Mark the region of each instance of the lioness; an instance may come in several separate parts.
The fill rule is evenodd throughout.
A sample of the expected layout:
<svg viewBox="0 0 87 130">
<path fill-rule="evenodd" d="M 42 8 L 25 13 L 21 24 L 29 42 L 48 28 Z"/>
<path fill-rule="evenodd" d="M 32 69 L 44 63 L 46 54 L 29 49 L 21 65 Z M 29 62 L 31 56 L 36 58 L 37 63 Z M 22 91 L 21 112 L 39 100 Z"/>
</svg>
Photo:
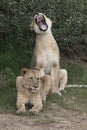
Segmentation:
<svg viewBox="0 0 87 130">
<path fill-rule="evenodd" d="M 26 111 L 25 106 L 26 103 L 29 103 L 33 105 L 33 107 L 28 111 L 34 113 L 39 113 L 37 112 L 41 111 L 42 107 L 43 107 L 42 100 L 45 101 L 46 99 L 46 97 L 49 92 L 51 88 L 51 77 L 48 75 L 46 75 L 41 78 L 39 70 L 35 69 L 29 69 L 25 68 L 21 70 L 23 71 L 22 72 L 23 76 L 18 76 L 16 80 L 17 96 L 17 100 L 16 105 L 18 110 L 17 113 L 24 112 Z"/>
<path fill-rule="evenodd" d="M 59 60 L 60 62 L 60 56 L 59 49 L 55 40 L 51 31 L 52 21 L 47 17 L 43 14 L 41 13 L 39 13 L 35 15 L 34 18 L 33 22 L 30 25 L 31 30 L 34 30 L 36 33 L 36 42 L 34 50 L 34 53 L 32 59 L 32 63 L 31 67 L 33 67 L 40 68 L 41 74 L 42 76 L 46 74 L 50 74 L 52 79 L 52 91 L 53 93 L 57 93 L 61 95 L 60 91 L 59 93 L 58 84 L 59 86 L 60 65 Z"/>
</svg>

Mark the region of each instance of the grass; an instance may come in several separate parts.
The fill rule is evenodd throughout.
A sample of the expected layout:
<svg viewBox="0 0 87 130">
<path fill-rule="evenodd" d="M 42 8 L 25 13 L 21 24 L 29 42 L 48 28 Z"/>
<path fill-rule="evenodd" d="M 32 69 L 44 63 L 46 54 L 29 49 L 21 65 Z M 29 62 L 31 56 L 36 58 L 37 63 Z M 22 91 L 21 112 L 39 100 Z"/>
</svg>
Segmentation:
<svg viewBox="0 0 87 130">
<path fill-rule="evenodd" d="M 67 63 L 64 64 L 64 62 L 62 66 L 61 64 L 62 68 L 66 68 L 68 72 L 68 83 L 71 84 L 87 84 L 87 70 L 84 66 L 84 65 L 74 62 L 74 63 L 69 62 Z"/>
<path fill-rule="evenodd" d="M 12 49 L 8 51 L 4 52 L 1 52 L 0 55 L 0 67 L 1 69 L 5 69 L 6 67 L 11 68 L 14 73 L 18 73 L 19 72 L 21 68 L 25 67 L 29 67 L 30 66 L 31 56 L 31 55 L 28 51 L 27 53 L 25 49 L 16 48 L 18 49 Z"/>
<path fill-rule="evenodd" d="M 40 124 L 46 124 L 55 123 L 55 119 L 54 121 L 50 116 L 44 115 L 43 119 L 42 117 L 38 117 L 40 118 L 36 121 Z"/>
<path fill-rule="evenodd" d="M 82 112 L 86 112 L 87 114 L 87 90 L 86 92 L 87 88 L 68 88 L 66 89 L 67 93 L 63 93 L 62 96 L 60 96 L 56 94 L 51 94 L 48 98 L 48 103 L 45 104 L 46 109 L 48 106 L 48 109 L 52 109 L 50 107 L 50 105 L 52 102 L 55 103 L 60 106 L 66 109 L 74 111 Z"/>
<path fill-rule="evenodd" d="M 14 113 L 16 109 L 15 105 L 16 101 L 16 91 L 14 91 L 8 88 L 6 89 L 5 87 L 4 89 L 0 89 L 0 111 L 3 112 L 10 112 Z"/>
</svg>

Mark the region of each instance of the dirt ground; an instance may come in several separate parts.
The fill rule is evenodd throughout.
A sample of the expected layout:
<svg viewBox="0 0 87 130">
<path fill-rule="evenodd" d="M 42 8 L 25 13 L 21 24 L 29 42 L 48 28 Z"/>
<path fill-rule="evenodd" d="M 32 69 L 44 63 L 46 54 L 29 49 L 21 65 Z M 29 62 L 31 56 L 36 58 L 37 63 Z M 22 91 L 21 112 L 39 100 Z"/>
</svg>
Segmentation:
<svg viewBox="0 0 87 130">
<path fill-rule="evenodd" d="M 51 120 L 49 119 L 51 121 L 47 122 L 46 120 L 40 117 L 34 117 L 34 116 L 32 117 L 22 116 L 7 114 L 0 114 L 0 130 L 87 130 L 87 115 L 83 114 L 79 115 L 78 113 L 73 113 L 69 111 L 64 112 L 64 109 L 61 109 L 61 112 L 57 112 L 55 116 L 54 111 L 50 116 Z M 43 121 L 41 123 L 41 119 Z M 67 115 L 62 115 L 65 114 Z M 55 121 L 52 121 L 53 120 Z"/>
</svg>

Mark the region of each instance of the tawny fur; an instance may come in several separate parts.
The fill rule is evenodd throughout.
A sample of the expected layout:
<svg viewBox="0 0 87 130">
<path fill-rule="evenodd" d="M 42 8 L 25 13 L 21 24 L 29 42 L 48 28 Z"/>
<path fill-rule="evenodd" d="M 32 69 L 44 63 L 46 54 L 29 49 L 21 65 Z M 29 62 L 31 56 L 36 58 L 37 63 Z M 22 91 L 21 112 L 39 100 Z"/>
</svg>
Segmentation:
<svg viewBox="0 0 87 130">
<path fill-rule="evenodd" d="M 46 74 L 50 74 L 52 81 L 52 91 L 53 93 L 57 93 L 61 95 L 61 93 L 60 93 L 58 88 L 60 75 L 60 55 L 58 46 L 54 38 L 51 30 L 52 22 L 50 19 L 43 14 L 39 13 L 38 15 L 40 15 L 44 17 L 46 22 L 48 26 L 48 29 L 45 31 L 41 31 L 38 26 L 35 20 L 35 19 L 37 16 L 34 17 L 34 21 L 32 22 L 30 26 L 31 30 L 34 30 L 36 33 L 36 44 L 34 50 L 32 59 L 32 63 L 31 67 L 35 68 L 34 67 L 40 68 L 41 74 L 42 76 Z"/>
<path fill-rule="evenodd" d="M 60 69 L 60 81 L 59 79 L 60 84 L 59 91 L 64 91 L 65 88 L 68 80 L 67 71 L 66 69 Z"/>
<path fill-rule="evenodd" d="M 33 105 L 33 106 L 29 111 L 29 112 L 36 113 L 40 112 L 41 111 L 43 106 L 42 101 L 46 101 L 46 97 L 49 92 L 51 88 L 51 77 L 48 75 L 44 76 L 41 78 L 39 70 L 35 70 L 29 69 L 23 68 L 25 69 L 22 69 L 23 76 L 18 76 L 16 80 L 17 97 L 17 100 L 16 105 L 18 110 L 17 113 L 24 112 L 26 111 L 25 106 L 26 103 L 29 103 Z"/>
</svg>

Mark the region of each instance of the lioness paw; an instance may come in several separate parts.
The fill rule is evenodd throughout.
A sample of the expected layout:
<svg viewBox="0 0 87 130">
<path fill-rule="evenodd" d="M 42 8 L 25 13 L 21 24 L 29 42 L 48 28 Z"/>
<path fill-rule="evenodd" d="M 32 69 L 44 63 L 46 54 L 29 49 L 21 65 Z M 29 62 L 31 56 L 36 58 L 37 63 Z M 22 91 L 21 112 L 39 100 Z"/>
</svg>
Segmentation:
<svg viewBox="0 0 87 130">
<path fill-rule="evenodd" d="M 16 111 L 16 114 L 25 113 L 27 111 L 25 110 L 20 110 Z"/>
<path fill-rule="evenodd" d="M 59 96 L 62 96 L 61 92 L 58 91 L 57 94 L 58 92 Z"/>
<path fill-rule="evenodd" d="M 62 95 L 60 91 L 56 91 L 52 90 L 52 93 L 58 94 L 60 97 Z"/>
</svg>

